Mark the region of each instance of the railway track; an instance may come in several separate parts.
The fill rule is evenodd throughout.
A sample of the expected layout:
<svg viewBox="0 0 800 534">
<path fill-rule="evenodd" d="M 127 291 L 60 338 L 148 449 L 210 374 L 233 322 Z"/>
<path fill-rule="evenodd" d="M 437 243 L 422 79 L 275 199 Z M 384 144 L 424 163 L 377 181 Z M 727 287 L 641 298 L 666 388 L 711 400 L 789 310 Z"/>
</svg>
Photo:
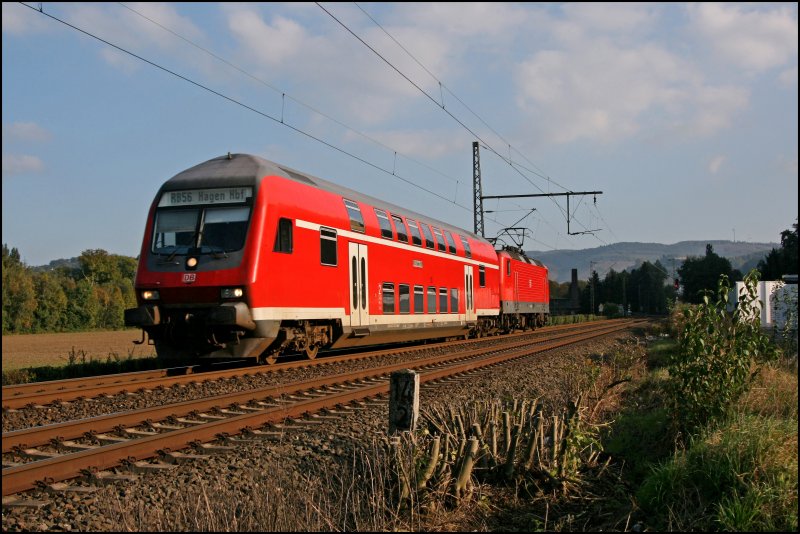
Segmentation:
<svg viewBox="0 0 800 534">
<path fill-rule="evenodd" d="M 484 344 L 489 341 L 522 337 L 527 339 L 553 335 L 558 332 L 568 332 L 586 327 L 579 324 L 570 324 L 543 328 L 535 331 L 481 339 L 394 348 L 346 355 L 333 355 L 318 359 L 281 363 L 269 366 L 260 365 L 220 370 L 205 370 L 197 365 L 146 371 L 7 386 L 2 387 L 2 406 L 5 411 L 31 406 L 43 406 L 53 402 L 64 401 L 152 389 L 196 382 L 240 377 L 249 374 L 260 374 L 341 362 L 379 358 L 400 352 L 416 352 L 444 347 L 451 348 Z M 610 325 L 625 321 L 620 319 L 592 323 Z"/>
<path fill-rule="evenodd" d="M 393 371 L 408 368 L 408 361 L 350 373 L 190 401 L 152 408 L 32 428 L 3 434 L 4 465 L 2 483 L 4 496 L 26 491 L 42 484 L 49 484 L 116 467 L 124 463 L 144 469 L 150 464 L 141 462 L 157 456 L 173 462 L 183 461 L 194 457 L 177 451 L 193 445 L 203 452 L 218 446 L 198 445 L 220 439 L 230 444 L 238 440 L 272 438 L 286 421 L 312 421 L 321 417 L 335 417 L 354 408 L 350 404 L 382 396 L 389 392 L 388 378 Z M 538 340 L 514 340 L 502 346 L 473 348 L 457 354 L 432 356 L 413 362 L 423 384 L 497 365 L 545 351 L 603 336 L 635 326 L 635 321 L 594 323 Z M 273 430 L 257 430 L 266 425 L 273 425 Z M 240 433 L 244 438 L 231 438 Z"/>
</svg>

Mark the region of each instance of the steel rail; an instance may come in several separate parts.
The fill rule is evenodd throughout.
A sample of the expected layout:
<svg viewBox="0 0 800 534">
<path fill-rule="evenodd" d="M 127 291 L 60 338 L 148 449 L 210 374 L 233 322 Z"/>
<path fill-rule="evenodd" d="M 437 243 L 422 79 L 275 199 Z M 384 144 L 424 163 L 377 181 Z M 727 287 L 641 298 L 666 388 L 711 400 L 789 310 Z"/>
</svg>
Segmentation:
<svg viewBox="0 0 800 534">
<path fill-rule="evenodd" d="M 211 441 L 220 437 L 241 432 L 245 429 L 283 421 L 289 418 L 339 406 L 355 401 L 387 393 L 389 389 L 388 383 L 383 383 L 312 399 L 299 401 L 294 404 L 265 409 L 254 413 L 233 416 L 229 418 L 147 437 L 138 438 L 125 442 L 74 453 L 4 469 L 2 473 L 2 496 L 10 495 L 34 488 L 38 481 L 51 480 L 55 482 L 76 477 L 87 471 L 112 468 L 124 461 L 135 461 L 152 457 L 164 452 L 187 447 L 198 441 Z M 634 323 L 584 333 L 568 341 L 563 339 L 543 346 L 522 348 L 513 352 L 480 358 L 439 369 L 421 372 L 420 380 L 424 383 L 476 369 L 509 361 L 545 351 L 584 341 L 626 329 Z M 406 368 L 407 364 L 383 367 L 384 375 L 391 369 Z"/>
<path fill-rule="evenodd" d="M 157 370 L 35 383 L 2 387 L 2 405 L 4 409 L 18 409 L 30 405 L 43 405 L 57 401 L 68 401 L 81 398 L 91 398 L 106 394 L 114 394 L 126 391 L 155 388 L 183 383 L 200 382 L 256 374 L 263 374 L 315 365 L 323 365 L 346 361 L 376 358 L 400 352 L 416 352 L 429 349 L 460 344 L 474 344 L 500 338 L 482 338 L 473 340 L 385 349 L 352 355 L 334 356 L 321 359 L 297 361 L 268 366 L 261 365 L 235 369 L 201 372 L 195 372 L 196 366 L 173 368 Z M 596 325 L 605 325 L 614 324 L 619 320 L 567 325 L 561 325 L 542 330 L 513 334 L 507 337 L 529 336 L 538 334 L 544 335 L 565 330 L 577 330 L 589 324 Z"/>
<path fill-rule="evenodd" d="M 252 400 L 293 394 L 312 389 L 372 378 L 388 374 L 396 370 L 408 368 L 411 362 L 403 362 L 396 364 L 368 369 L 354 373 L 344 373 L 316 379 L 232 393 L 168 404 L 145 409 L 135 410 L 29 428 L 8 432 L 2 434 L 2 453 L 9 453 L 18 448 L 42 446 L 54 441 L 79 438 L 89 431 L 98 432 L 107 432 L 120 427 L 129 427 L 143 424 L 149 421 L 159 421 L 171 417 L 181 417 L 194 412 L 204 411 L 231 405 L 246 403 Z M 499 346 L 478 348 L 446 356 L 434 356 L 413 362 L 414 367 L 422 367 L 445 364 L 493 352 L 505 351 L 523 347 L 531 347 L 531 339 Z M 552 341 L 572 337 L 574 333 L 564 333 L 539 342 Z M 585 332 L 603 331 L 614 327 L 606 324 L 594 328 L 585 330 Z"/>
</svg>

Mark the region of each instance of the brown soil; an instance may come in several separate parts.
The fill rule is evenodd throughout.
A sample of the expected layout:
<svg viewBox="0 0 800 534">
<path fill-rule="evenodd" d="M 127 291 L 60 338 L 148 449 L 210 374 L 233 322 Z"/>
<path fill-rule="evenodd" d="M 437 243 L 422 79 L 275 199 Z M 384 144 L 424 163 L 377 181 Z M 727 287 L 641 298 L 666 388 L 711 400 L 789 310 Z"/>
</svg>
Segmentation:
<svg viewBox="0 0 800 534">
<path fill-rule="evenodd" d="M 150 345 L 137 345 L 132 342 L 141 340 L 141 330 L 125 330 L 121 331 L 87 332 L 19 335 L 2 335 L 2 368 L 6 370 L 52 365 L 57 366 L 66 365 L 72 358 L 76 364 L 96 360 L 106 361 L 109 356 L 123 358 L 131 357 L 136 358 L 155 356 L 155 349 Z"/>
</svg>

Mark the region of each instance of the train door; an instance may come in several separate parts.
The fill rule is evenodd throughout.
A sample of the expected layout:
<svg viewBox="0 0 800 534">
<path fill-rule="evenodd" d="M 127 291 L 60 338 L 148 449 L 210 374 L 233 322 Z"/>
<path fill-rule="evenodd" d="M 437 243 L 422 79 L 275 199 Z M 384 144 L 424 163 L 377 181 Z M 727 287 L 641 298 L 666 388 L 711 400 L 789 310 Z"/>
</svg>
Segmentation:
<svg viewBox="0 0 800 534">
<path fill-rule="evenodd" d="M 349 245 L 349 278 L 351 315 L 351 327 L 369 327 L 368 297 L 368 267 L 367 244 L 351 243 Z"/>
<path fill-rule="evenodd" d="M 474 321 L 476 318 L 474 303 L 474 289 L 473 266 L 465 266 L 465 303 L 466 321 Z"/>
</svg>

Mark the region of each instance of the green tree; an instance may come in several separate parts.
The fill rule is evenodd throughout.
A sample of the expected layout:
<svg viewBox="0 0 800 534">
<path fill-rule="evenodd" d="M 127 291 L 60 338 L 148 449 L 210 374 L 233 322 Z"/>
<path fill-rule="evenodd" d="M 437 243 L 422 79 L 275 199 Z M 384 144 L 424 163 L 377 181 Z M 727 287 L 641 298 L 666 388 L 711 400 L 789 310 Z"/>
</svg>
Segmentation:
<svg viewBox="0 0 800 534">
<path fill-rule="evenodd" d="M 781 233 L 781 245 L 780 249 L 773 248 L 763 260 L 759 261 L 758 268 L 761 272 L 764 280 L 780 280 L 782 275 L 787 274 L 798 274 L 798 223 L 793 224 L 794 230 L 787 229 Z"/>
<path fill-rule="evenodd" d="M 39 332 L 51 332 L 64 330 L 66 326 L 67 297 L 64 291 L 63 282 L 57 275 L 49 273 L 41 273 L 33 277 L 38 304 L 34 313 L 35 319 L 35 330 Z"/>
<path fill-rule="evenodd" d="M 73 280 L 69 280 L 65 289 L 66 294 L 68 298 L 68 305 L 66 311 L 66 325 L 70 330 L 92 329 L 97 327 L 98 323 L 97 319 L 100 312 L 100 306 L 92 284 L 89 280 L 85 279 L 77 282 Z"/>
<path fill-rule="evenodd" d="M 37 306 L 36 294 L 30 269 L 22 262 L 19 252 L 16 248 L 9 249 L 4 243 L 2 253 L 2 333 L 28 333 L 33 330 L 35 321 L 34 313 Z"/>
<path fill-rule="evenodd" d="M 730 261 L 714 253 L 712 245 L 707 243 L 705 256 L 701 258 L 689 257 L 678 270 L 681 285 L 683 289 L 683 300 L 687 302 L 697 304 L 703 301 L 703 297 L 706 292 L 714 292 L 720 276 L 725 275 L 728 279 L 735 278 Z"/>
</svg>

